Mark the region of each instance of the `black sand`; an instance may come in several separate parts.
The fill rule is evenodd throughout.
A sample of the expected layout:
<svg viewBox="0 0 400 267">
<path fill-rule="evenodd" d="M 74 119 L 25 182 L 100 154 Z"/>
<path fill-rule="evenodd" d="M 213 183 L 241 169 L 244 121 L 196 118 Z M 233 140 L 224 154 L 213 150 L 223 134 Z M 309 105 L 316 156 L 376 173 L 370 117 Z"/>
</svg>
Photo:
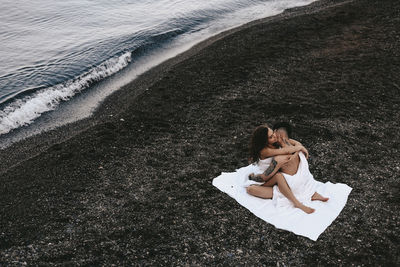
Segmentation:
<svg viewBox="0 0 400 267">
<path fill-rule="evenodd" d="M 400 265 L 399 231 L 400 113 L 400 1 L 374 1 L 358 0 L 345 2 L 323 1 L 309 7 L 296 9 L 274 18 L 256 22 L 210 40 L 184 54 L 156 68 L 109 98 L 93 118 L 26 140 L 0 152 L 1 176 L 0 265 L 140 265 L 229 265 Z M 311 155 L 310 168 L 316 180 L 346 183 L 353 188 L 346 206 L 340 215 L 316 242 L 273 227 L 257 218 L 231 198 L 211 186 L 211 180 L 223 171 L 232 171 L 247 164 L 247 146 L 251 132 L 259 123 L 290 120 L 295 127 L 295 137 L 308 147 Z"/>
</svg>

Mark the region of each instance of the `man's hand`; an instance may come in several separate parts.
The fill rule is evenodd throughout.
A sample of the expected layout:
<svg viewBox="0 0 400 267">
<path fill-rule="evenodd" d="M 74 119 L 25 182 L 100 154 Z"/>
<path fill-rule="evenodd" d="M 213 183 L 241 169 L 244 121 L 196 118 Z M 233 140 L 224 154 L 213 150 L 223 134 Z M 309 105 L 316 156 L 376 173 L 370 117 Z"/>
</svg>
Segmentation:
<svg viewBox="0 0 400 267">
<path fill-rule="evenodd" d="M 300 151 L 304 153 L 306 158 L 307 160 L 309 156 L 309 153 L 307 149 L 303 146 L 302 145 Z"/>
</svg>

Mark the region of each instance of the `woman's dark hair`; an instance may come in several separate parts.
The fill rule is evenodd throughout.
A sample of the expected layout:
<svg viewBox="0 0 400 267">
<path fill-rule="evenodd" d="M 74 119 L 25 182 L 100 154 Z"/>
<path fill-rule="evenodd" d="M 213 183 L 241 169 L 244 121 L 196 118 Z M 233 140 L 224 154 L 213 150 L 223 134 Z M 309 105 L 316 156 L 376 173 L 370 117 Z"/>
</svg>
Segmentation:
<svg viewBox="0 0 400 267">
<path fill-rule="evenodd" d="M 259 125 L 254 131 L 251 137 L 250 145 L 249 148 L 249 152 L 250 156 L 249 160 L 251 163 L 258 162 L 260 158 L 260 151 L 265 147 L 268 145 L 268 131 L 269 127 L 266 125 Z"/>
<path fill-rule="evenodd" d="M 279 122 L 274 124 L 272 130 L 274 130 L 275 132 L 275 130 L 283 128 L 286 132 L 289 138 L 291 137 L 292 131 L 292 127 L 289 123 L 285 122 Z"/>
</svg>

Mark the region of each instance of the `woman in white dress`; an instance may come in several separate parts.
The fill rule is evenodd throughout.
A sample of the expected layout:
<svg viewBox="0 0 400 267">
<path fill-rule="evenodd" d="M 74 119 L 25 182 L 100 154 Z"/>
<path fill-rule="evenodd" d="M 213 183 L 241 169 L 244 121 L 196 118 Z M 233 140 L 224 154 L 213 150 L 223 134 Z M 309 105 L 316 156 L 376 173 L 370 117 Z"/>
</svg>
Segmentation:
<svg viewBox="0 0 400 267">
<path fill-rule="evenodd" d="M 250 174 L 249 179 L 255 183 L 246 188 L 247 192 L 256 197 L 286 201 L 289 200 L 295 207 L 300 209 L 307 213 L 311 213 L 315 211 L 314 209 L 304 205 L 295 195 L 297 195 L 305 201 L 307 197 L 313 200 L 327 201 L 328 199 L 315 192 L 315 181 L 308 169 L 308 164 L 306 159 L 308 156 L 308 152 L 301 143 L 289 138 L 285 129 L 278 129 L 274 131 L 266 125 L 261 125 L 255 129 L 251 138 L 250 149 L 251 161 L 256 164 L 264 172 L 258 175 Z M 291 188 L 287 183 L 290 182 Z M 283 200 L 282 196 L 286 197 Z"/>
</svg>

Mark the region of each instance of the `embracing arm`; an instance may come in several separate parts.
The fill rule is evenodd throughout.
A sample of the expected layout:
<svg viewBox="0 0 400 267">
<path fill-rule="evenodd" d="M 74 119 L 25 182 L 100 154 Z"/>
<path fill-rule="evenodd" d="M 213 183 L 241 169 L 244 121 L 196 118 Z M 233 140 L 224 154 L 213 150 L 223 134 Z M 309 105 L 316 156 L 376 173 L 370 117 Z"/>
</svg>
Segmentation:
<svg viewBox="0 0 400 267">
<path fill-rule="evenodd" d="M 269 167 L 261 174 L 263 175 L 253 175 L 249 178 L 252 180 L 258 182 L 266 182 L 272 178 L 280 168 L 280 166 L 275 159 L 272 159 L 272 160 Z"/>
<path fill-rule="evenodd" d="M 298 145 L 302 146 L 303 145 L 299 142 L 293 139 L 288 139 L 289 143 L 294 146 Z"/>
<path fill-rule="evenodd" d="M 262 157 L 263 158 L 272 157 L 276 156 L 281 155 L 293 154 L 294 153 L 302 150 L 303 146 L 288 146 L 278 149 L 270 148 L 268 147 L 263 149 L 260 153 Z"/>
</svg>

